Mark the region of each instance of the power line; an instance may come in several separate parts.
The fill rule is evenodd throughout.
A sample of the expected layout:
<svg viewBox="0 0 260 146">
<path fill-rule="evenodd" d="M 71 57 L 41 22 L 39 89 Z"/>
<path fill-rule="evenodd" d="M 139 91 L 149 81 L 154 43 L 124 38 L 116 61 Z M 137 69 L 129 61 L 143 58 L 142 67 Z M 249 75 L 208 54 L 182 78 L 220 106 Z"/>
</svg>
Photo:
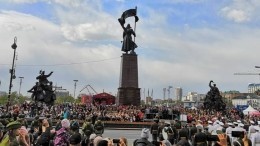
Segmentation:
<svg viewBox="0 0 260 146">
<path fill-rule="evenodd" d="M 40 64 L 42 65 L 38 64 L 40 65 L 34 64 L 26 64 L 22 65 L 24 64 L 18 65 L 16 66 L 63 66 L 72 65 L 85 64 L 90 63 L 101 62 L 111 60 L 117 59 L 122 57 L 114 57 L 116 58 L 111 58 L 99 60 L 90 61 L 80 62 L 68 63 L 54 64 Z M 11 65 L 9 64 L 0 64 L 1 65 Z"/>
</svg>

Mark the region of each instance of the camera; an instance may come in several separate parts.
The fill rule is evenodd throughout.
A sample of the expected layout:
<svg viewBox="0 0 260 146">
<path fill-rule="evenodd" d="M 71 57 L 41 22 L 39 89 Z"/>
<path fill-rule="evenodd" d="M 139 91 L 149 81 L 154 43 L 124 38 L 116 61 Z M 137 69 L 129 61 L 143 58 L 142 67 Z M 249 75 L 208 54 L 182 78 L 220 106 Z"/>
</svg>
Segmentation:
<svg viewBox="0 0 260 146">
<path fill-rule="evenodd" d="M 244 137 L 244 131 L 232 131 L 232 134 L 231 132 L 232 137 Z"/>
<path fill-rule="evenodd" d="M 113 139 L 113 143 L 119 143 L 120 141 L 120 139 Z"/>
<path fill-rule="evenodd" d="M 218 135 L 207 135 L 207 141 L 219 141 Z"/>
</svg>

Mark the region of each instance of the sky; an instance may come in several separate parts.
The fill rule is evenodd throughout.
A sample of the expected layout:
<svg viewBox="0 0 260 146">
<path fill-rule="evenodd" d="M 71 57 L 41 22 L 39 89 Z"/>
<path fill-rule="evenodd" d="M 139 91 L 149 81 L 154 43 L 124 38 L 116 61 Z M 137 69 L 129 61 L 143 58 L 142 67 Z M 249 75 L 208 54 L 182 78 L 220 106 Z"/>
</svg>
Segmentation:
<svg viewBox="0 0 260 146">
<path fill-rule="evenodd" d="M 163 99 L 163 88 L 173 87 L 170 91 L 170 98 L 175 98 L 175 87 L 182 87 L 184 96 L 191 92 L 197 92 L 204 95 L 210 90 L 208 84 L 211 79 L 216 83 L 220 91 L 236 90 L 245 93 L 247 89 L 248 83 L 259 83 L 260 75 L 234 75 L 234 73 L 259 73 L 260 69 L 254 67 L 259 65 L 260 45 L 260 0 L 254 0 L 137 0 L 0 0 L 0 91 L 8 91 L 10 76 L 9 70 L 11 66 L 14 51 L 11 46 L 17 36 L 17 44 L 15 66 L 15 73 L 17 78 L 13 81 L 12 91 L 18 91 L 20 87 L 20 77 L 24 77 L 21 86 L 21 95 L 30 95 L 27 91 L 34 85 L 41 69 L 47 73 L 54 72 L 49 78 L 55 85 L 60 86 L 73 94 L 74 90 L 74 80 L 78 80 L 76 88 L 76 95 L 89 92 L 84 87 L 90 84 L 98 93 L 105 92 L 116 95 L 119 85 L 121 56 L 122 36 L 123 31 L 119 23 L 118 19 L 125 10 L 136 8 L 139 20 L 136 24 L 136 36 L 135 40 L 138 47 L 135 51 L 138 55 L 139 87 L 141 91 L 141 99 L 153 92 L 153 98 Z M 134 17 L 129 17 L 126 21 L 134 27 Z"/>
</svg>

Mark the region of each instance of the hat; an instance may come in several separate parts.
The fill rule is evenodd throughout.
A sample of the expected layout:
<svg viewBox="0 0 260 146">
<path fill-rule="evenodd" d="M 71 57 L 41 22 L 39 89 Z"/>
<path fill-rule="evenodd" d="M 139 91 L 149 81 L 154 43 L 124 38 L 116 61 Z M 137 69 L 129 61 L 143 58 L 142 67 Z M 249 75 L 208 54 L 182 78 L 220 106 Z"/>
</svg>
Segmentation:
<svg viewBox="0 0 260 146">
<path fill-rule="evenodd" d="M 149 136 L 149 129 L 145 128 L 143 128 L 141 134 L 141 138 L 147 138 L 148 140 Z"/>
<path fill-rule="evenodd" d="M 195 127 L 199 130 L 202 130 L 204 128 L 200 125 L 199 125 Z"/>
<path fill-rule="evenodd" d="M 241 127 L 244 127 L 244 124 L 241 123 L 237 126 Z"/>
<path fill-rule="evenodd" d="M 70 144 L 71 144 L 75 145 L 80 143 L 81 141 L 81 135 L 78 133 L 76 133 L 72 135 L 69 139 Z"/>
<path fill-rule="evenodd" d="M 238 125 L 238 123 L 237 122 L 233 122 L 234 125 Z"/>
<path fill-rule="evenodd" d="M 200 120 L 196 120 L 201 123 L 203 121 Z"/>
<path fill-rule="evenodd" d="M 241 123 L 241 121 L 239 120 L 237 120 L 237 123 Z"/>
<path fill-rule="evenodd" d="M 209 124 L 212 124 L 212 121 L 208 121 Z"/>
<path fill-rule="evenodd" d="M 63 119 L 61 122 L 62 127 L 65 128 L 69 128 L 70 126 L 70 121 L 67 119 Z"/>
<path fill-rule="evenodd" d="M 11 123 L 7 124 L 6 128 L 8 129 L 6 130 L 10 130 L 19 129 L 21 127 L 21 123 L 17 121 L 12 121 L 14 122 L 9 122 Z"/>
<path fill-rule="evenodd" d="M 222 122 L 218 123 L 222 126 L 224 126 L 224 123 Z"/>
<path fill-rule="evenodd" d="M 251 124 L 255 124 L 255 122 L 251 120 L 250 121 Z"/>
<path fill-rule="evenodd" d="M 233 126 L 233 123 L 226 123 L 230 126 Z"/>
<path fill-rule="evenodd" d="M 260 131 L 260 127 L 258 126 L 254 126 L 254 128 L 256 131 Z"/>
</svg>

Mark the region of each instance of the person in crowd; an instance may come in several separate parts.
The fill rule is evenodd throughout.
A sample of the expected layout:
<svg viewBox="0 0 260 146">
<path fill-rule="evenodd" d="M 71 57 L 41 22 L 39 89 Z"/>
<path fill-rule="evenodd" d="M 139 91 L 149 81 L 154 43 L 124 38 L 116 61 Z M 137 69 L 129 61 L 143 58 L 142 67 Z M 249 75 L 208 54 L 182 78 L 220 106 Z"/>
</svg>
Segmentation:
<svg viewBox="0 0 260 146">
<path fill-rule="evenodd" d="M 51 138 L 51 126 L 50 128 L 49 123 L 47 119 L 46 118 L 42 118 L 44 119 L 41 119 L 41 126 L 39 127 L 38 136 L 36 141 L 36 145 L 42 146 L 49 145 Z"/>
<path fill-rule="evenodd" d="M 65 146 L 69 145 L 69 141 L 70 133 L 69 135 L 70 121 L 68 119 L 64 119 L 61 121 L 62 127 L 62 128 L 57 131 L 56 130 L 56 134 L 54 140 L 54 145 L 57 146 Z"/>
<path fill-rule="evenodd" d="M 75 133 L 69 138 L 69 142 L 70 146 L 81 146 L 81 134 L 79 133 Z"/>
<path fill-rule="evenodd" d="M 254 121 L 250 120 L 250 126 L 248 128 L 248 136 L 250 140 L 251 138 L 252 134 L 256 132 L 254 127 L 256 126 Z"/>
<path fill-rule="evenodd" d="M 140 139 L 136 139 L 133 143 L 133 146 L 152 146 L 153 144 L 148 140 L 149 138 L 149 129 L 145 128 L 143 128 L 141 134 L 141 138 Z"/>
<path fill-rule="evenodd" d="M 94 133 L 97 135 L 102 136 L 102 135 L 104 132 L 104 124 L 99 117 L 98 120 L 95 122 L 94 127 Z"/>
<path fill-rule="evenodd" d="M 202 132 L 203 128 L 202 126 L 197 126 L 198 132 L 199 133 L 196 133 L 194 137 L 193 146 L 207 146 L 207 135 L 206 134 Z"/>
<path fill-rule="evenodd" d="M 30 135 L 29 137 L 28 131 L 25 126 L 22 126 L 20 129 L 20 135 L 18 139 L 18 141 L 20 145 L 21 146 L 30 146 L 31 145 L 30 141 L 31 143 L 30 139 Z"/>
<path fill-rule="evenodd" d="M 119 146 L 127 146 L 128 144 L 127 143 L 127 139 L 124 137 L 120 137 L 119 142 Z"/>
<path fill-rule="evenodd" d="M 27 144 L 26 143 L 26 141 L 20 133 L 21 123 L 17 122 L 18 121 L 15 121 L 11 122 L 6 126 L 7 132 L 3 137 L 2 141 L 0 142 L 0 146 L 19 146 L 19 143 L 16 137 L 21 137 L 20 140 L 21 138 L 21 143 Z"/>
<path fill-rule="evenodd" d="M 255 132 L 256 133 L 252 134 L 251 138 L 252 146 L 260 146 L 260 127 L 258 126 L 253 127 L 255 128 Z"/>
<path fill-rule="evenodd" d="M 157 141 L 159 126 L 158 122 L 159 124 L 159 119 L 157 118 L 155 118 L 153 123 L 152 124 L 150 128 L 150 130 L 152 137 L 152 141 Z"/>
<path fill-rule="evenodd" d="M 187 129 L 182 128 L 182 130 L 181 128 L 178 135 L 179 135 L 178 141 L 176 145 L 177 146 L 191 146 L 191 143 L 188 141 L 189 133 L 187 130 Z"/>
</svg>

